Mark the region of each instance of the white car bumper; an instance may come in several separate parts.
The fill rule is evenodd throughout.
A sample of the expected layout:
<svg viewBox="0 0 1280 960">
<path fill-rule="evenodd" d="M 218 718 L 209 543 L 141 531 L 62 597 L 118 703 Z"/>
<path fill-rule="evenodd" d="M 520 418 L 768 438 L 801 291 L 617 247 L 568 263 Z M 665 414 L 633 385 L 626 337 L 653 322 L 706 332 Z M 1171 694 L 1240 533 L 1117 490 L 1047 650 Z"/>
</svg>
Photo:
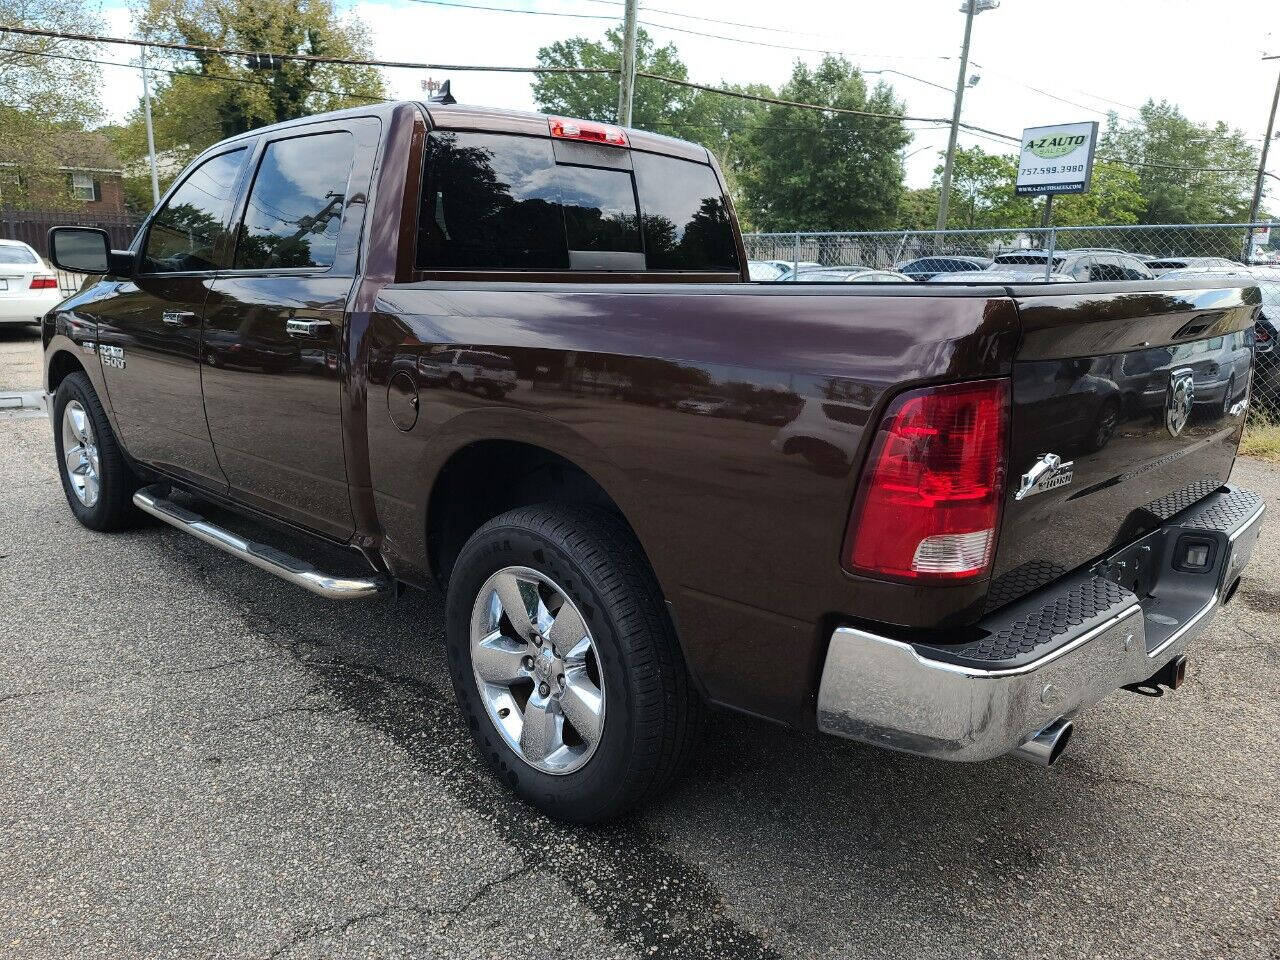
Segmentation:
<svg viewBox="0 0 1280 960">
<path fill-rule="evenodd" d="M 0 324 L 27 324 L 38 323 L 46 313 L 64 299 L 63 294 L 57 289 L 33 291 L 19 295 L 0 293 Z"/>
</svg>

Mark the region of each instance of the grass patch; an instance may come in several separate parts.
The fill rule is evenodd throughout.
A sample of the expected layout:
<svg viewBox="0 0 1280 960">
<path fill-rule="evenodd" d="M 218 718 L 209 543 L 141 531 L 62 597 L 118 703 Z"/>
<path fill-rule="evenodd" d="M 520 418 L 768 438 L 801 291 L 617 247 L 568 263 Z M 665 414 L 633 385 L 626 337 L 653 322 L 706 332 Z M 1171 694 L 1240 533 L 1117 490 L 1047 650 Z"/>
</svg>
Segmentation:
<svg viewBox="0 0 1280 960">
<path fill-rule="evenodd" d="M 1280 463 L 1280 423 L 1262 421 L 1247 425 L 1240 447 L 1240 454 L 1269 461 L 1275 463 Z"/>
</svg>

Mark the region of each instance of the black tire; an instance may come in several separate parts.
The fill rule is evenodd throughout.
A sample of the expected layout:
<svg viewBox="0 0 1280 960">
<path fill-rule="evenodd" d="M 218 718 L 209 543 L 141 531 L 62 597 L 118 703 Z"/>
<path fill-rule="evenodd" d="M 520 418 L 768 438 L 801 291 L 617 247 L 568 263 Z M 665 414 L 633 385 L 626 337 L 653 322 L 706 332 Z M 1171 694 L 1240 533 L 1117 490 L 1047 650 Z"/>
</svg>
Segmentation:
<svg viewBox="0 0 1280 960">
<path fill-rule="evenodd" d="M 513 510 L 484 524 L 464 545 L 447 586 L 447 644 L 450 669 L 459 704 L 476 744 L 500 780 L 524 800 L 555 819 L 584 824 L 613 819 L 647 802 L 667 788 L 684 769 L 696 744 L 704 709 L 687 669 L 654 576 L 626 525 L 605 510 L 545 503 Z M 582 613 L 597 649 L 606 709 L 600 742 L 583 767 L 567 774 L 546 774 L 526 762 L 499 733 L 480 697 L 472 665 L 470 635 L 473 604 L 489 576 L 508 566 L 528 566 L 556 582 Z"/>
<path fill-rule="evenodd" d="M 54 438 L 61 482 L 71 511 L 83 526 L 100 531 L 110 531 L 134 526 L 142 521 L 143 515 L 133 506 L 132 496 L 141 484 L 125 458 L 88 376 L 81 371 L 69 375 L 62 380 L 53 398 Z M 89 419 L 97 449 L 99 487 L 96 502 L 87 506 L 76 493 L 69 475 L 64 447 L 63 420 L 66 407 L 74 401 L 79 403 Z"/>
<path fill-rule="evenodd" d="M 448 386 L 452 389 L 458 391 L 464 391 L 466 388 L 466 382 L 460 374 L 454 372 L 449 374 L 447 381 Z"/>
</svg>

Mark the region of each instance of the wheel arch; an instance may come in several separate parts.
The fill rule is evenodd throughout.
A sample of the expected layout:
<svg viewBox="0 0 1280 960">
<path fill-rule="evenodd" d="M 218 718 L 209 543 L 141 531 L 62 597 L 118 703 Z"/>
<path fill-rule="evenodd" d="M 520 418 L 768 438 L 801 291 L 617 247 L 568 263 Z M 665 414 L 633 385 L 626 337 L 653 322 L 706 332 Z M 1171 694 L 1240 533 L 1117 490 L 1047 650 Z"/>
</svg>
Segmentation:
<svg viewBox="0 0 1280 960">
<path fill-rule="evenodd" d="M 46 388 L 49 394 L 55 393 L 62 381 L 72 373 L 81 372 L 89 374 L 80 358 L 71 349 L 63 347 L 55 349 L 49 354 L 46 364 L 46 372 L 45 376 Z"/>
<path fill-rule="evenodd" d="M 430 570 L 439 583 L 446 585 L 454 562 L 466 541 L 483 523 L 511 509 L 541 503 L 560 503 L 600 507 L 614 513 L 628 528 L 653 570 L 655 565 L 622 502 L 596 474 L 582 466 L 579 457 L 530 440 L 501 437 L 490 437 L 462 443 L 452 450 L 436 472 L 427 497 L 425 517 L 425 551 Z"/>
</svg>

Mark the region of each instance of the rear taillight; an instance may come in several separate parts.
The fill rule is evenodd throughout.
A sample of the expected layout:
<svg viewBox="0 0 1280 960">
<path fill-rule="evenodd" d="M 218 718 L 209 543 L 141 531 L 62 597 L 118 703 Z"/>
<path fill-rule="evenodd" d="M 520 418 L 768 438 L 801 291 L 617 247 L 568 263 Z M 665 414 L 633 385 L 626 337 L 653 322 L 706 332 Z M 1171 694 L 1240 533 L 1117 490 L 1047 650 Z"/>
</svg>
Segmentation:
<svg viewBox="0 0 1280 960">
<path fill-rule="evenodd" d="M 548 122 L 550 134 L 553 138 L 576 140 L 623 147 L 629 146 L 626 132 L 620 127 L 591 121 L 554 117 L 549 117 Z"/>
<path fill-rule="evenodd" d="M 34 290 L 47 289 L 56 289 L 58 285 L 56 278 L 47 276 L 34 276 L 30 284 L 30 289 Z"/>
<path fill-rule="evenodd" d="M 1255 340 L 1259 343 L 1266 343 L 1270 341 L 1271 337 L 1270 332 L 1265 325 L 1259 323 L 1255 325 Z"/>
<path fill-rule="evenodd" d="M 988 571 L 995 550 L 1006 471 L 1009 406 L 1009 381 L 989 380 L 912 390 L 894 399 L 882 420 L 863 475 L 847 533 L 844 563 L 853 572 L 914 581 L 957 580 L 981 576 Z"/>
</svg>

